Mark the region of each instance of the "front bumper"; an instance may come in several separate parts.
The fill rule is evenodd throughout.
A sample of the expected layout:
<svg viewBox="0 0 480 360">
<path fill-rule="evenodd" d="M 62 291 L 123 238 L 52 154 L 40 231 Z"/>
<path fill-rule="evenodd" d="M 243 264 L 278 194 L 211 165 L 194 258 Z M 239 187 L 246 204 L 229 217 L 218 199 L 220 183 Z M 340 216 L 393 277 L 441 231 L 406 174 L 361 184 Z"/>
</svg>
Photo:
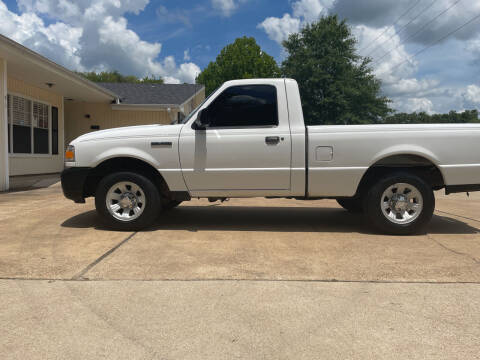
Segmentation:
<svg viewBox="0 0 480 360">
<path fill-rule="evenodd" d="M 87 167 L 68 167 L 70 168 L 65 168 L 61 174 L 61 179 L 62 189 L 65 197 L 77 203 L 85 203 L 84 194 L 84 187 L 86 180 L 91 168 Z"/>
</svg>

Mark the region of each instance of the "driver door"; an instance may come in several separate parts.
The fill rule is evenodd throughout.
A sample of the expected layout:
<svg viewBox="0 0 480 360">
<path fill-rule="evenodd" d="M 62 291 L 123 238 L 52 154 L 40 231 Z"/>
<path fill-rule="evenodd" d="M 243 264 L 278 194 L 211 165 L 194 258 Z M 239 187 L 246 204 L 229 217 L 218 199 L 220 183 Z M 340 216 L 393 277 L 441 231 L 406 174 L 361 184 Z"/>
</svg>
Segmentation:
<svg viewBox="0 0 480 360">
<path fill-rule="evenodd" d="M 287 103 L 278 100 L 279 95 L 285 96 L 284 88 L 271 85 L 258 85 L 233 86 L 226 88 L 207 108 L 209 124 L 205 130 L 195 130 L 188 123 L 182 130 L 180 137 L 180 159 L 185 182 L 193 196 L 246 196 L 259 192 L 282 195 L 290 190 L 291 152 L 291 138 L 286 109 L 279 109 L 279 103 Z"/>
</svg>

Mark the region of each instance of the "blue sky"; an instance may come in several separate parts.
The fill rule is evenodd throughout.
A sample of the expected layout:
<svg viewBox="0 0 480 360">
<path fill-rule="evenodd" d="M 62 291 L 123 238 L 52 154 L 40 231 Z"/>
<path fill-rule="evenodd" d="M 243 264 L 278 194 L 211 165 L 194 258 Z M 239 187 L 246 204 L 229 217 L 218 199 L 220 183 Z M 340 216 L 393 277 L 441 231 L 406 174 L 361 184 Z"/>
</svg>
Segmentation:
<svg viewBox="0 0 480 360">
<path fill-rule="evenodd" d="M 474 0 L 199 0 L 7 0 L 0 0 L 0 33 L 73 70 L 86 71 L 118 70 L 125 74 L 162 76 L 169 83 L 193 82 L 196 76 L 209 62 L 213 61 L 222 48 L 242 36 L 253 36 L 264 50 L 281 62 L 284 55 L 280 42 L 293 32 L 297 32 L 306 24 L 325 14 L 337 14 L 342 18 L 347 18 L 354 35 L 358 40 L 360 54 L 373 58 L 375 74 L 383 81 L 382 92 L 394 100 L 393 107 L 399 111 L 425 111 L 433 113 L 480 108 L 480 18 L 465 28 L 459 29 L 465 23 L 480 14 L 480 1 Z M 456 29 L 460 30 L 417 57 L 415 53 Z"/>
<path fill-rule="evenodd" d="M 184 51 L 188 49 L 192 60 L 202 68 L 215 58 L 223 47 L 241 36 L 253 36 L 266 52 L 279 59 L 282 51 L 276 42 L 270 40 L 265 32 L 257 27 L 266 17 L 277 14 L 282 14 L 290 10 L 289 1 L 267 0 L 251 0 L 242 5 L 233 15 L 228 17 L 222 16 L 212 9 L 209 1 L 194 1 L 190 0 L 176 1 L 170 0 L 166 1 L 151 1 L 140 16 L 129 14 L 125 15 L 132 29 L 136 31 L 142 39 L 149 41 L 161 41 L 163 45 L 163 51 L 174 56 L 178 59 L 183 59 Z M 168 9 L 171 19 L 166 21 L 162 11 L 163 7 Z"/>
</svg>

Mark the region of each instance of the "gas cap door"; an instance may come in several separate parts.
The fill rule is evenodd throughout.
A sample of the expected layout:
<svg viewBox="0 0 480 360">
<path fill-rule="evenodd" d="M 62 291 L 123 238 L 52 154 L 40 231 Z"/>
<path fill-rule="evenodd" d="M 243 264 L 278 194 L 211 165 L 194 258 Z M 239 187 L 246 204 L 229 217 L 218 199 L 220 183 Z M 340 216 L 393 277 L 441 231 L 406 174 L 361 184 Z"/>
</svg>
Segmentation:
<svg viewBox="0 0 480 360">
<path fill-rule="evenodd" d="M 320 146 L 316 148 L 316 161 L 332 161 L 333 159 L 333 147 L 329 146 Z"/>
</svg>

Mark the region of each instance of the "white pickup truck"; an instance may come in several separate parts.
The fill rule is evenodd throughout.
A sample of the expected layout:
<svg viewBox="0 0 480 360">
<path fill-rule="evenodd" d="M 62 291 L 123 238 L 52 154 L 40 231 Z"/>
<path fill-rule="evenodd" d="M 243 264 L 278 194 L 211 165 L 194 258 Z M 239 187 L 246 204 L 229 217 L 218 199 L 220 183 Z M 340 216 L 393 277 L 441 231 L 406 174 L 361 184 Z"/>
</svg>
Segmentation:
<svg viewBox="0 0 480 360">
<path fill-rule="evenodd" d="M 225 82 L 180 124 L 135 126 L 94 132 L 79 137 L 68 146 L 66 153 L 66 167 L 62 175 L 62 187 L 66 197 L 80 203 L 87 197 L 94 196 L 97 212 L 113 228 L 135 230 L 147 227 L 158 218 L 160 211 L 170 209 L 194 197 L 216 200 L 244 197 L 290 198 L 301 200 L 336 199 L 341 206 L 352 212 L 363 212 L 369 224 L 379 231 L 394 234 L 410 234 L 420 232 L 432 217 L 435 205 L 434 190 L 445 188 L 446 194 L 480 190 L 480 125 L 466 124 L 305 126 L 298 86 L 294 79 L 252 79 Z"/>
</svg>

